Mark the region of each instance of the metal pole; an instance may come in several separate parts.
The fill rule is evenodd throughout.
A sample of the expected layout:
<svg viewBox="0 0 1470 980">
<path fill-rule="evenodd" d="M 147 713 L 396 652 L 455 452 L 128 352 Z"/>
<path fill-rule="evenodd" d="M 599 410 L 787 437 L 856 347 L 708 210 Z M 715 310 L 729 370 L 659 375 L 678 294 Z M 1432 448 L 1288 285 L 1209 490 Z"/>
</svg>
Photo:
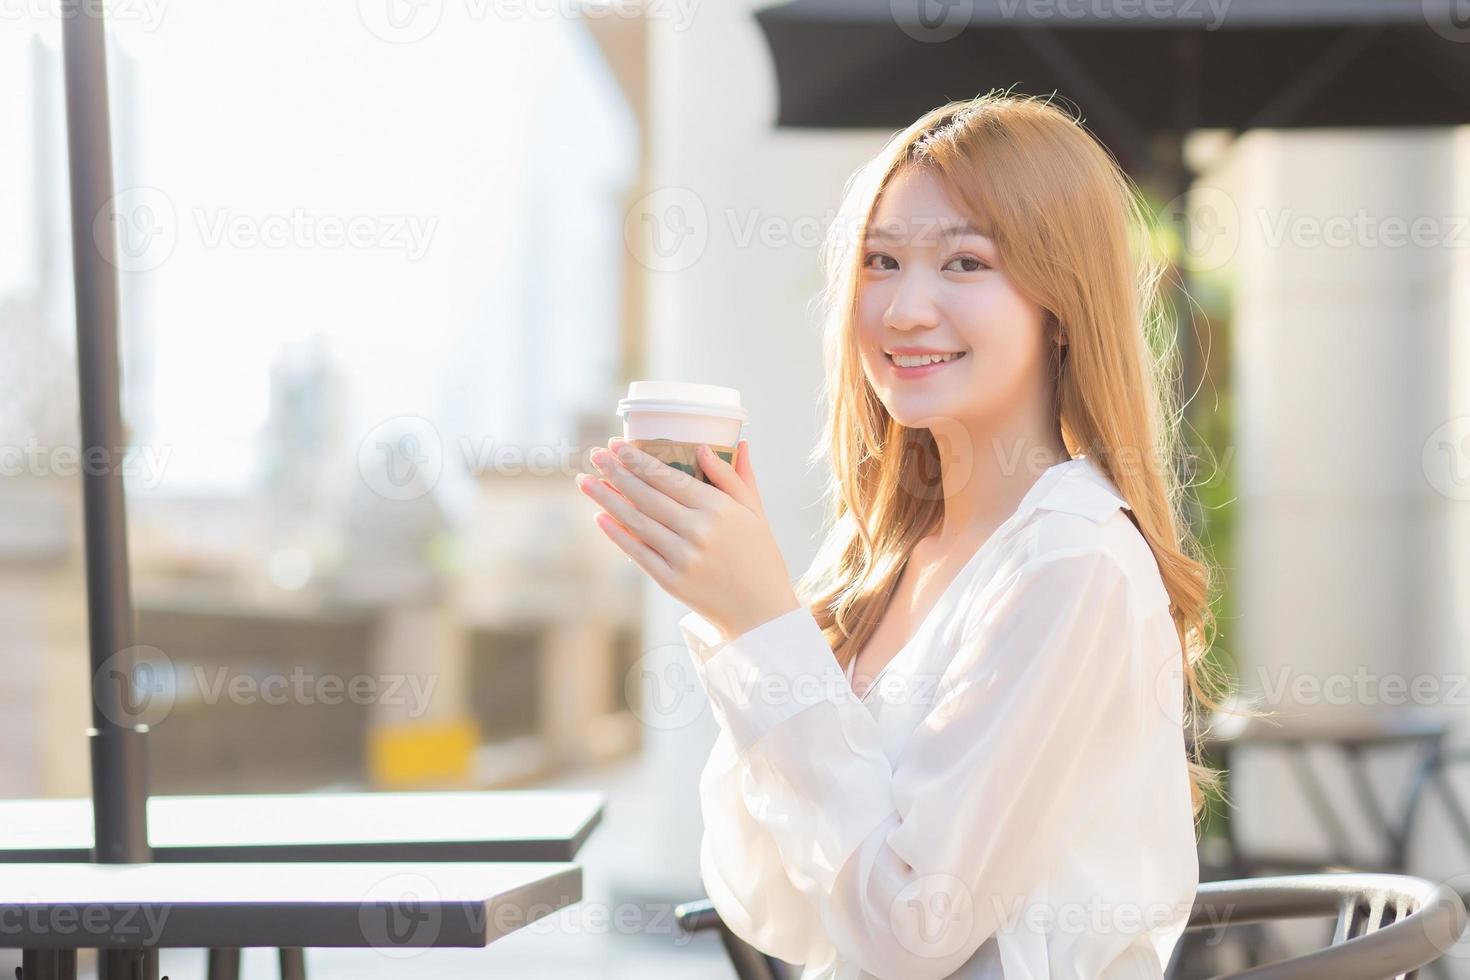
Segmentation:
<svg viewBox="0 0 1470 980">
<path fill-rule="evenodd" d="M 93 857 L 97 863 L 141 863 L 151 860 L 146 827 L 147 776 L 143 725 L 136 724 L 132 710 L 133 622 L 126 538 L 124 490 L 118 456 L 124 450 L 119 393 L 118 312 L 113 205 L 113 184 L 103 6 L 90 0 L 65 0 L 61 3 L 79 389 L 83 493 L 93 727 L 90 731 L 95 838 Z"/>
</svg>

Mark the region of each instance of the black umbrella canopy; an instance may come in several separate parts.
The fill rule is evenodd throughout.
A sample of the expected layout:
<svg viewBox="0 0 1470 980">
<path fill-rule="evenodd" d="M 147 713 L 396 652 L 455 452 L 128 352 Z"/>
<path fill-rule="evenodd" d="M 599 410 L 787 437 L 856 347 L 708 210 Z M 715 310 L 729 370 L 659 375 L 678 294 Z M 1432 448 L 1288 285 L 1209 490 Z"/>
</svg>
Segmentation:
<svg viewBox="0 0 1470 980">
<path fill-rule="evenodd" d="M 1005 88 L 1029 95 L 1058 94 L 1112 151 L 1126 171 L 1149 180 L 1180 202 L 1191 181 L 1182 154 L 1182 137 L 1194 129 L 1439 126 L 1470 123 L 1470 21 L 1453 6 L 1460 0 L 795 0 L 761 9 L 755 15 L 772 53 L 778 86 L 778 127 L 900 129 L 943 103 Z M 1196 382 L 1198 354 L 1187 305 L 1188 269 L 1182 267 L 1176 301 L 1180 308 L 1181 398 L 1187 398 Z"/>
<path fill-rule="evenodd" d="M 1087 124 L 1123 157 L 1141 154 L 1147 137 L 1204 128 L 1426 126 L 1470 123 L 1470 21 L 1453 19 L 1452 0 L 796 0 L 756 12 L 773 56 L 779 89 L 778 125 L 789 127 L 902 127 L 943 102 L 1007 88 L 1027 94 L 1058 94 L 1078 106 Z"/>
</svg>

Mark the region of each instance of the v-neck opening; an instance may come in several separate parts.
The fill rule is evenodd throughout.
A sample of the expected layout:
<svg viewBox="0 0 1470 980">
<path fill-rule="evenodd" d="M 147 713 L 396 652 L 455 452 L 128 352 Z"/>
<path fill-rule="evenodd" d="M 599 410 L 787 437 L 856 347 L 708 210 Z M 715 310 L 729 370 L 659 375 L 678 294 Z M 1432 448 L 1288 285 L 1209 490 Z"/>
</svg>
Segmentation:
<svg viewBox="0 0 1470 980">
<path fill-rule="evenodd" d="M 860 703 L 866 703 L 890 667 L 922 637 L 953 591 L 978 563 L 981 557 L 1016 520 L 1033 508 L 1028 508 L 1034 497 L 1045 491 L 1043 484 L 1069 464 L 1077 462 L 1086 457 L 1074 457 L 1052 465 L 1042 472 L 1023 496 L 1010 516 L 997 526 L 975 550 L 941 593 L 933 606 L 924 616 L 911 636 L 884 664 L 861 695 L 851 688 L 855 678 L 857 657 L 850 661 L 847 675 L 849 688 Z"/>
</svg>

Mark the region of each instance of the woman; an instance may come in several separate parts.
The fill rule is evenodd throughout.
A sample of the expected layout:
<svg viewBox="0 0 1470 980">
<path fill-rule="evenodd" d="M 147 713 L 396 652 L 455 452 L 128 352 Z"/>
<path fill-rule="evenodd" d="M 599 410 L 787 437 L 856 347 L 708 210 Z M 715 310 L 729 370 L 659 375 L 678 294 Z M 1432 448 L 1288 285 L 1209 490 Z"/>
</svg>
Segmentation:
<svg viewBox="0 0 1470 980">
<path fill-rule="evenodd" d="M 679 622 L 720 730 L 699 784 L 704 814 L 701 875 L 717 910 L 737 936 L 817 978 L 1159 978 L 1182 929 L 1198 883 L 1194 823 L 1212 774 L 1187 758 L 1184 730 L 1207 704 L 1200 667 L 1209 623 L 1208 575 L 1173 508 L 1173 424 L 1166 359 L 1151 352 L 1162 325 L 1137 197 L 1109 154 L 1069 115 L 1039 99 L 997 94 L 938 107 L 900 134 L 849 184 L 838 224 L 859 233 L 825 248 L 831 516 L 823 549 L 795 588 L 768 528 L 745 441 L 732 466 L 703 450 L 706 485 L 615 440 L 592 455 L 602 478 L 577 477 L 609 539 L 691 612 Z"/>
</svg>

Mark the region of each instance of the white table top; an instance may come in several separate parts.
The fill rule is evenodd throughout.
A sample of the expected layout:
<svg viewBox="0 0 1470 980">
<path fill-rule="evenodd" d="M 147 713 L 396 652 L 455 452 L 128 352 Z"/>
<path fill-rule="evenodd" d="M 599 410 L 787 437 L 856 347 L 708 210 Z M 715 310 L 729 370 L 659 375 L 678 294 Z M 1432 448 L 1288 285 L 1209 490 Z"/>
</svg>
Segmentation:
<svg viewBox="0 0 1470 980">
<path fill-rule="evenodd" d="M 152 797 L 148 803 L 149 834 L 155 862 L 253 860 L 290 861 L 570 861 L 602 816 L 603 795 L 588 791 L 485 791 L 481 792 L 292 794 Z M 0 800 L 0 864 L 18 861 L 89 861 L 93 838 L 92 802 L 84 798 Z"/>
</svg>

